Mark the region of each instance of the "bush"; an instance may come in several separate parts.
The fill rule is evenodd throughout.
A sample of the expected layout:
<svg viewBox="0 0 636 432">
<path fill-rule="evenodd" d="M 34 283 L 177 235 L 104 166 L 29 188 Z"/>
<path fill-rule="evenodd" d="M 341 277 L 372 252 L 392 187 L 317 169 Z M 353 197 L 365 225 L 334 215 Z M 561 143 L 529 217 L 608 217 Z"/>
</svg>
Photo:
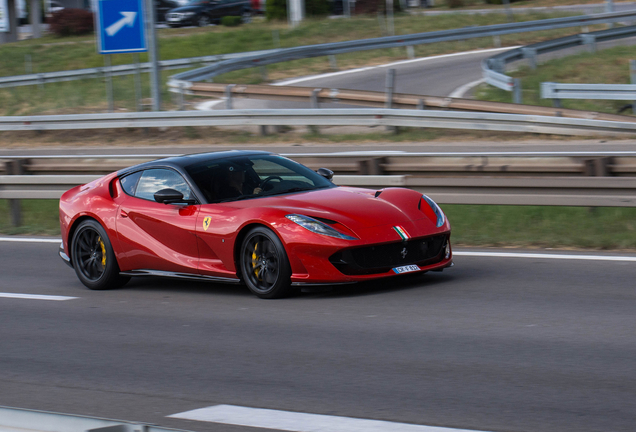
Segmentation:
<svg viewBox="0 0 636 432">
<path fill-rule="evenodd" d="M 221 20 L 221 25 L 230 27 L 239 26 L 242 22 L 242 18 L 239 16 L 223 16 Z"/>
<path fill-rule="evenodd" d="M 287 19 L 287 0 L 267 0 L 266 12 L 266 16 L 268 20 L 276 19 L 285 20 Z M 314 16 L 326 15 L 330 13 L 330 5 L 328 0 L 305 0 L 305 14 L 307 17 Z"/>
<path fill-rule="evenodd" d="M 330 6 L 327 0 L 305 0 L 305 10 L 306 16 L 313 16 L 328 15 L 330 12 Z"/>
<path fill-rule="evenodd" d="M 279 20 L 287 20 L 287 0 L 267 0 L 266 11 L 266 16 L 268 20 L 278 19 Z"/>
<path fill-rule="evenodd" d="M 53 14 L 49 21 L 50 25 L 50 31 L 59 36 L 81 35 L 93 32 L 94 26 L 93 13 L 84 9 L 66 8 Z"/>
</svg>

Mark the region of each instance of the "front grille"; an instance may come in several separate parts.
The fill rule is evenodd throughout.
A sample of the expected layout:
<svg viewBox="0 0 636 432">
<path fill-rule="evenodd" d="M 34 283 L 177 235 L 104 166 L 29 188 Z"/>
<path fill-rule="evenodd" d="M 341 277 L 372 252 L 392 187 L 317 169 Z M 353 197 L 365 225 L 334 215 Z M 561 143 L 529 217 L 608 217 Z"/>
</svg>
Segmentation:
<svg viewBox="0 0 636 432">
<path fill-rule="evenodd" d="M 340 251 L 331 256 L 329 260 L 341 273 L 348 275 L 359 275 L 384 273 L 395 267 L 413 264 L 424 266 L 433 264 L 443 260 L 443 248 L 449 236 L 445 234 L 435 236 L 414 239 L 404 242 L 399 242 L 348 249 Z"/>
</svg>

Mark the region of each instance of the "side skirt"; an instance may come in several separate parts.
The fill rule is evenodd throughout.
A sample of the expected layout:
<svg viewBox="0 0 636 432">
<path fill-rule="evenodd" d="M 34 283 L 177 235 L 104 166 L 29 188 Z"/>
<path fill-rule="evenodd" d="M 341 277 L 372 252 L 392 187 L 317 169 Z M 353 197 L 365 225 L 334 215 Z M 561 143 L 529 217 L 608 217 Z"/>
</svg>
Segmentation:
<svg viewBox="0 0 636 432">
<path fill-rule="evenodd" d="M 131 271 L 120 272 L 120 275 L 125 276 L 156 276 L 173 278 L 194 280 L 203 281 L 208 281 L 235 284 L 240 284 L 241 282 L 239 279 L 220 277 L 209 276 L 203 275 L 184 273 L 173 272 L 153 270 L 133 270 Z"/>
</svg>

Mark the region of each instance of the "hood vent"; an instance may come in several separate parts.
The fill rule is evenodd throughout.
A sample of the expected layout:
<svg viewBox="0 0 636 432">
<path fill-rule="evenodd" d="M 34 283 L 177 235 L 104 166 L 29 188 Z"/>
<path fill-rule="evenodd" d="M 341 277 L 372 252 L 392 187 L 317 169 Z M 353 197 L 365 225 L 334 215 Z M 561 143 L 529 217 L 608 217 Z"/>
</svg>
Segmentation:
<svg viewBox="0 0 636 432">
<path fill-rule="evenodd" d="M 379 190 L 375 192 L 375 198 L 379 197 L 379 196 L 383 191 L 384 190 Z"/>
</svg>

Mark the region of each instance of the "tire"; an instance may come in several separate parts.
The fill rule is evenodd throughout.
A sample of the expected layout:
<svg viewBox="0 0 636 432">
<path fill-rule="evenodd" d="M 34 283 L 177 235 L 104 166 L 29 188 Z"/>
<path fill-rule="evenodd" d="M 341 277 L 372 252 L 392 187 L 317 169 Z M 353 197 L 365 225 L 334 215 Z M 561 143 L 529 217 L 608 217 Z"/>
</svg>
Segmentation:
<svg viewBox="0 0 636 432">
<path fill-rule="evenodd" d="M 210 19 L 206 15 L 202 15 L 198 17 L 197 21 L 197 25 L 200 27 L 204 27 L 210 25 Z"/>
<path fill-rule="evenodd" d="M 264 227 L 256 227 L 249 231 L 242 243 L 240 253 L 240 267 L 242 279 L 250 290 L 257 296 L 264 299 L 272 299 L 286 297 L 294 291 L 291 285 L 291 270 L 288 258 L 282 243 L 274 232 Z"/>
<path fill-rule="evenodd" d="M 131 278 L 118 275 L 120 271 L 111 243 L 104 229 L 96 220 L 90 219 L 82 222 L 75 231 L 71 244 L 71 257 L 74 269 L 80 281 L 88 288 L 92 290 L 101 290 L 115 288 L 122 286 L 128 282 Z"/>
</svg>

